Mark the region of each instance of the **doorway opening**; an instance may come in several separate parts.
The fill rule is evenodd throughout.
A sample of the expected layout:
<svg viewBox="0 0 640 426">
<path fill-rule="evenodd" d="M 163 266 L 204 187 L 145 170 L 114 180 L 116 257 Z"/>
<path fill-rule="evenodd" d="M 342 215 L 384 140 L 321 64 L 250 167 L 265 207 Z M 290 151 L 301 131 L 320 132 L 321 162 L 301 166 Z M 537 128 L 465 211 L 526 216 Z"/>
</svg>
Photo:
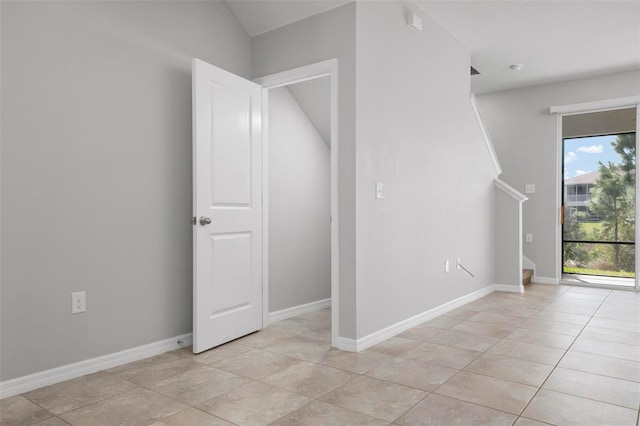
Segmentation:
<svg viewBox="0 0 640 426">
<path fill-rule="evenodd" d="M 318 336 L 320 340 L 330 342 L 330 329 L 326 323 L 330 318 L 331 281 L 330 182 L 330 82 L 328 76 L 276 88 L 269 91 L 268 106 L 269 110 L 268 187 L 264 189 L 268 192 L 269 242 L 269 323 L 296 316 L 301 320 L 294 323 L 307 331 L 307 335 Z M 326 333 L 319 332 L 324 325 Z M 318 319 L 320 324 L 309 322 Z"/>
<path fill-rule="evenodd" d="M 331 321 L 325 335 L 334 347 L 338 346 L 339 315 L 338 175 L 337 88 L 337 59 L 332 59 L 254 80 L 262 86 L 263 120 L 263 230 L 264 234 L 263 257 L 263 327 L 280 320 L 297 317 L 307 320 Z M 323 337 L 320 331 L 316 337 Z"/>
<path fill-rule="evenodd" d="M 563 282 L 596 285 L 611 285 L 632 288 L 636 287 L 636 192 L 636 107 L 562 116 L 562 205 L 561 220 L 562 232 L 561 269 Z"/>
</svg>

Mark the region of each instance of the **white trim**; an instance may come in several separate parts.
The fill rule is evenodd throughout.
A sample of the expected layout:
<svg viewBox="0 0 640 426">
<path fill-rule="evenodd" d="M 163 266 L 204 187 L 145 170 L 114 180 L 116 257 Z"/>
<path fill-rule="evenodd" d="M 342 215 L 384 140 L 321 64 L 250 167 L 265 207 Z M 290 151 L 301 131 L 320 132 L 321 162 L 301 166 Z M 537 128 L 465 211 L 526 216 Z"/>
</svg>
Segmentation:
<svg viewBox="0 0 640 426">
<path fill-rule="evenodd" d="M 536 266 L 530 259 L 523 255 L 522 258 L 523 265 L 523 269 L 530 269 L 534 271 L 534 275 L 535 274 Z"/>
<path fill-rule="evenodd" d="M 498 292 L 503 292 L 520 293 L 524 293 L 524 286 L 521 284 L 517 286 L 505 284 L 493 284 L 494 290 Z"/>
<path fill-rule="evenodd" d="M 287 319 L 331 307 L 331 297 L 326 299 L 317 301 L 296 306 L 273 312 L 268 314 L 268 323 L 271 324 Z"/>
<path fill-rule="evenodd" d="M 268 194 L 269 182 L 269 169 L 268 165 L 269 151 L 268 136 L 269 132 L 268 105 L 268 90 L 262 89 L 262 104 L 261 108 L 262 112 L 262 190 L 262 278 L 263 285 L 262 290 L 263 307 L 262 314 L 263 319 L 262 324 L 263 329 L 269 325 L 269 260 L 269 200 Z"/>
<path fill-rule="evenodd" d="M 93 358 L 13 379 L 0 382 L 0 398 L 5 398 L 78 377 L 157 355 L 184 347 L 192 344 L 192 332 L 114 353 Z"/>
<path fill-rule="evenodd" d="M 358 352 L 358 345 L 357 340 L 349 338 L 341 337 L 339 336 L 336 340 L 336 344 L 332 345 L 335 347 L 341 350 L 347 351 L 350 352 Z"/>
<path fill-rule="evenodd" d="M 512 198 L 520 203 L 528 200 L 528 197 L 527 197 L 503 181 L 496 178 L 494 181 L 494 186 L 501 190 Z"/>
<path fill-rule="evenodd" d="M 522 242 L 523 232 L 523 202 L 528 200 L 528 197 L 527 197 L 500 179 L 496 178 L 494 181 L 494 186 L 503 192 L 519 204 L 517 204 L 518 211 L 517 215 L 518 221 L 517 248 L 518 246 L 517 261 L 517 274 L 518 276 L 515 285 L 522 285 L 523 277 L 523 246 Z M 511 287 L 515 287 L 512 284 Z"/>
<path fill-rule="evenodd" d="M 532 283 L 543 284 L 554 285 L 558 285 L 561 281 L 557 278 L 553 278 L 536 276 L 534 275 L 532 278 Z"/>
<path fill-rule="evenodd" d="M 517 285 L 522 289 L 521 294 L 524 290 L 522 285 L 523 281 L 523 219 L 523 203 L 522 201 L 518 203 L 518 222 L 519 227 L 518 238 L 518 278 Z"/>
<path fill-rule="evenodd" d="M 607 111 L 630 108 L 636 108 L 636 134 L 640 133 L 640 99 L 640 95 L 588 102 L 568 105 L 554 106 L 550 107 L 550 114 L 557 114 L 557 157 L 556 182 L 560 183 L 556 187 L 556 211 L 558 215 L 562 205 L 563 185 L 564 185 L 562 173 L 563 161 L 563 117 L 566 115 L 575 115 L 601 111 Z M 556 273 L 558 277 L 562 277 L 563 272 L 561 255 L 562 251 L 562 226 L 559 220 L 556 220 L 556 253 L 555 257 L 556 261 Z M 548 284 L 561 284 L 561 279 L 538 277 L 533 276 L 537 283 Z M 640 291 L 640 277 L 638 273 L 638 268 L 640 257 L 640 251 L 636 250 L 636 281 L 635 290 Z M 640 209 L 636 208 L 636 223 L 640 218 Z M 640 170 L 636 167 L 636 182 L 640 177 Z M 640 236 L 640 229 L 636 228 L 636 242 Z M 636 185 L 636 201 L 640 192 L 640 188 Z M 640 142 L 636 137 L 636 152 L 640 146 Z M 549 280 L 549 282 L 542 282 L 538 280 Z"/>
<path fill-rule="evenodd" d="M 575 274 L 564 274 L 559 282 L 562 284 L 571 285 L 586 286 L 595 285 L 604 287 L 605 286 L 612 288 L 621 288 L 629 290 L 633 290 L 635 287 L 635 280 L 631 278 L 620 277 L 602 276 Z M 631 286 L 630 283 L 634 283 Z"/>
<path fill-rule="evenodd" d="M 562 134 L 563 130 L 563 119 L 561 114 L 556 115 L 557 141 L 556 178 L 556 192 L 555 227 L 555 236 L 556 246 L 555 261 L 556 277 L 562 277 L 562 225 L 559 219 L 562 204 L 564 187 L 563 164 L 564 163 L 563 140 Z M 559 278 L 552 284 L 559 284 L 560 280 Z"/>
<path fill-rule="evenodd" d="M 339 164 L 338 81 L 338 59 L 334 58 L 327 60 L 255 79 L 254 82 L 263 86 L 263 186 L 263 248 L 263 326 L 268 323 L 268 291 L 269 287 L 268 278 L 268 188 L 268 156 L 268 91 L 279 87 L 328 76 L 330 80 L 331 128 L 331 247 L 331 308 L 332 312 L 331 325 L 332 346 L 338 347 L 339 315 L 339 175 Z"/>
<path fill-rule="evenodd" d="M 640 250 L 635 249 L 635 254 L 635 290 L 640 292 L 640 275 L 638 272 L 638 265 L 640 265 Z M 636 106 L 636 152 L 639 152 L 640 142 L 638 135 L 640 135 L 640 98 Z M 636 205 L 635 212 L 636 214 L 635 223 L 640 223 L 640 212 L 638 208 L 638 203 L 636 200 Z M 635 167 L 635 182 L 639 182 L 640 176 L 640 171 L 638 167 Z M 640 195 L 640 189 L 636 183 L 635 188 L 635 199 L 638 200 Z M 636 226 L 635 233 L 635 242 L 639 241 L 640 234 L 640 230 Z"/>
<path fill-rule="evenodd" d="M 491 293 L 495 290 L 493 285 L 489 285 L 481 289 L 448 302 L 385 328 L 358 339 L 357 340 L 351 339 L 340 338 L 338 348 L 344 350 L 355 352 L 359 352 L 386 340 L 396 335 L 450 311 L 487 295 Z"/>
<path fill-rule="evenodd" d="M 472 108 L 481 131 L 482 135 L 498 176 L 503 172 L 493 145 L 492 141 L 485 123 L 482 117 L 478 103 L 475 94 L 471 93 L 470 99 Z"/>
<path fill-rule="evenodd" d="M 550 107 L 550 114 L 564 114 L 568 115 L 573 114 L 579 114 L 598 111 L 618 109 L 632 107 L 640 104 L 640 96 L 630 96 L 628 97 L 602 100 L 566 105 L 554 106 Z"/>
<path fill-rule="evenodd" d="M 335 67 L 337 67 L 338 62 L 337 58 L 327 60 L 323 61 L 269 75 L 256 78 L 252 81 L 261 85 L 265 88 L 274 89 L 280 87 L 294 84 L 323 77 L 332 75 Z"/>
</svg>

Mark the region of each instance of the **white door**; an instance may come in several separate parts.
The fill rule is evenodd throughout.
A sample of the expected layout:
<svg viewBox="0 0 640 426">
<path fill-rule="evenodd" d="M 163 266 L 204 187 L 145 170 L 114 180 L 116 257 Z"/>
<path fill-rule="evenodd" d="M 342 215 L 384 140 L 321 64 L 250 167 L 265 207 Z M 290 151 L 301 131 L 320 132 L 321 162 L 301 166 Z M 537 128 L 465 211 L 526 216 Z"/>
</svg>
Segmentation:
<svg viewBox="0 0 640 426">
<path fill-rule="evenodd" d="M 261 150 L 261 86 L 197 59 L 192 63 L 193 95 L 193 116 L 194 236 L 194 275 L 193 352 L 198 353 L 262 328 L 262 240 L 261 219 L 262 215 Z"/>
</svg>

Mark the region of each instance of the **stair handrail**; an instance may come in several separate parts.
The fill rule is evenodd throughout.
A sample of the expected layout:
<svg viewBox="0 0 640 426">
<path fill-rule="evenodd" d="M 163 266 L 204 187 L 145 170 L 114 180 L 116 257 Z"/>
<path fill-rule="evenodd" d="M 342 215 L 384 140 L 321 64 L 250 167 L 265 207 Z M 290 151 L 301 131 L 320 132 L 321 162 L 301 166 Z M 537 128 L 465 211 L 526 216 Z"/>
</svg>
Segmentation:
<svg viewBox="0 0 640 426">
<path fill-rule="evenodd" d="M 481 131 L 481 133 L 496 171 L 497 176 L 501 175 L 503 171 L 496 153 L 489 133 L 486 125 L 483 119 L 475 94 L 471 92 L 470 99 L 471 105 L 475 115 L 477 121 Z"/>
<path fill-rule="evenodd" d="M 521 203 L 528 200 L 528 197 L 527 197 L 514 188 L 498 178 L 494 178 L 494 186 L 501 190 L 515 200 Z"/>
</svg>

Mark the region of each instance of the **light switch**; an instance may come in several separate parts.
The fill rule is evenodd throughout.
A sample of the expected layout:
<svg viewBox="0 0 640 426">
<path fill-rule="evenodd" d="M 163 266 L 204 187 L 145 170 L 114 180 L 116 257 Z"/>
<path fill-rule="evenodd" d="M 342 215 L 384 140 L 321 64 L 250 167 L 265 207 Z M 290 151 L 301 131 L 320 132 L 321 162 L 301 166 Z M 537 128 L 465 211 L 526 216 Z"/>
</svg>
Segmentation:
<svg viewBox="0 0 640 426">
<path fill-rule="evenodd" d="M 384 183 L 378 182 L 376 184 L 376 199 L 385 199 L 385 187 Z"/>
<path fill-rule="evenodd" d="M 526 184 L 525 187 L 525 193 L 528 194 L 532 194 L 536 192 L 535 184 Z"/>
<path fill-rule="evenodd" d="M 533 237 L 532 233 L 526 233 L 525 236 L 525 241 L 528 243 L 532 243 L 533 241 Z"/>
</svg>

